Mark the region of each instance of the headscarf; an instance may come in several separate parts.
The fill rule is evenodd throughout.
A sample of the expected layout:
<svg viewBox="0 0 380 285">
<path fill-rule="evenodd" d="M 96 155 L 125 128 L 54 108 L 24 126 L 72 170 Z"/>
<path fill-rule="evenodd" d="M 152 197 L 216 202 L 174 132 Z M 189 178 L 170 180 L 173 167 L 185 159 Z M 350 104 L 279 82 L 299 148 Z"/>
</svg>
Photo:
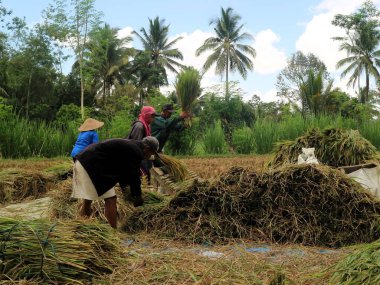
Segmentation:
<svg viewBox="0 0 380 285">
<path fill-rule="evenodd" d="M 154 108 L 150 106 L 144 106 L 141 110 L 141 111 L 138 117 L 139 121 L 141 121 L 144 126 L 145 130 L 146 136 L 151 136 L 151 131 L 150 124 L 147 123 L 147 122 L 151 116 L 156 114 L 156 112 Z"/>
</svg>

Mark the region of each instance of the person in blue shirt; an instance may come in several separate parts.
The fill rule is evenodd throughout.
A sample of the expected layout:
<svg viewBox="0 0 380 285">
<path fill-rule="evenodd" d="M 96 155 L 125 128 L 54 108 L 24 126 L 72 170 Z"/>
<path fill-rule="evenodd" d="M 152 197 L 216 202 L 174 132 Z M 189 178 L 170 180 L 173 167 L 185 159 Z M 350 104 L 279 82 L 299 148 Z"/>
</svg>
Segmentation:
<svg viewBox="0 0 380 285">
<path fill-rule="evenodd" d="M 95 143 L 97 143 L 99 140 L 98 134 L 96 130 L 104 125 L 104 122 L 99 121 L 91 118 L 89 118 L 85 120 L 85 121 L 78 129 L 80 132 L 77 139 L 73 149 L 71 153 L 71 156 L 75 162 L 76 158 L 76 156 L 89 145 Z"/>
</svg>

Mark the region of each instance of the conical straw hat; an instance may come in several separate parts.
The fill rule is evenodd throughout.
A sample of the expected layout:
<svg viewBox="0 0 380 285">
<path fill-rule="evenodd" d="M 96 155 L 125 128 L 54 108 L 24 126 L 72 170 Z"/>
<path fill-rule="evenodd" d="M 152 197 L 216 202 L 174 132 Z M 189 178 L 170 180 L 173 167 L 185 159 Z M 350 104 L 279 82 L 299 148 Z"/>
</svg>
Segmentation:
<svg viewBox="0 0 380 285">
<path fill-rule="evenodd" d="M 99 128 L 103 126 L 104 124 L 105 123 L 91 118 L 87 118 L 84 123 L 77 129 L 80 131 L 85 131 L 94 130 Z"/>
</svg>

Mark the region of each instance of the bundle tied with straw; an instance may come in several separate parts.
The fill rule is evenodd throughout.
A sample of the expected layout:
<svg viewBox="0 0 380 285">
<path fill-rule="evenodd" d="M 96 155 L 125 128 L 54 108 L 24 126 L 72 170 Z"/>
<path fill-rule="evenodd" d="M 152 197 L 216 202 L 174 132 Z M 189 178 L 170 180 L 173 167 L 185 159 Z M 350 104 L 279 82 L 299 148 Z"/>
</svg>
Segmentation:
<svg viewBox="0 0 380 285">
<path fill-rule="evenodd" d="M 195 101 L 201 94 L 201 86 L 200 84 L 201 80 L 201 76 L 195 68 L 191 67 L 187 67 L 180 72 L 177 77 L 175 84 L 175 88 L 178 99 L 182 109 L 185 112 L 190 113 L 193 105 Z M 190 120 L 186 120 L 184 124 L 190 124 Z"/>
</svg>

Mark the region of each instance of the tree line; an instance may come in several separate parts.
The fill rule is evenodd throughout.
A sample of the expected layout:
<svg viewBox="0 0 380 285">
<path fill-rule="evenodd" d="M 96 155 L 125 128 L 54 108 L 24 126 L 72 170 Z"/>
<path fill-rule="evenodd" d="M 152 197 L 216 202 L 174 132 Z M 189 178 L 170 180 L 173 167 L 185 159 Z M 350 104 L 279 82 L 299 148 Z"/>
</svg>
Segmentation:
<svg viewBox="0 0 380 285">
<path fill-rule="evenodd" d="M 163 102 L 169 100 L 176 103 L 175 93 L 164 96 L 159 90 L 168 84 L 168 72 L 178 73 L 184 68 L 182 51 L 175 47 L 182 37 L 169 40 L 169 24 L 160 17 L 149 19 L 148 26 L 132 32 L 142 44 L 142 49 L 129 47 L 133 38 L 117 36 L 120 30 L 104 22 L 102 13 L 94 8 L 95 0 L 54 0 L 42 13 L 43 21 L 29 28 L 24 19 L 13 16 L 9 9 L 0 4 L 0 20 L 1 24 L 0 41 L 0 117 L 11 112 L 32 120 L 52 121 L 79 120 L 91 115 L 111 120 L 126 116 L 134 116 L 141 105 L 148 104 L 159 106 Z M 224 86 L 216 86 L 203 92 L 194 113 L 208 120 L 220 119 L 227 134 L 237 125 L 250 125 L 258 118 L 271 118 L 276 121 L 290 114 L 301 113 L 303 117 L 324 114 L 338 114 L 363 121 L 374 118 L 377 113 L 376 105 L 379 97 L 380 31 L 380 13 L 371 1 L 365 1 L 359 9 L 349 15 L 335 14 L 332 24 L 343 29 L 344 34 L 333 39 L 340 43 L 340 49 L 346 52 L 347 56 L 337 60 L 337 67 L 342 69 L 341 75 L 348 78 L 348 84 L 355 88 L 357 96 L 353 97 L 335 87 L 324 63 L 314 54 L 304 54 L 299 51 L 290 56 L 287 66 L 278 74 L 276 85 L 277 95 L 286 100 L 267 103 L 262 102 L 255 94 L 249 102 L 242 102 L 242 92 L 237 83 L 229 80 L 229 72 L 238 72 L 245 79 L 253 69 L 256 50 L 244 42 L 254 37 L 244 31 L 241 17 L 231 8 L 221 8 L 219 16 L 208 22 L 214 28 L 214 35 L 206 40 L 196 51 L 196 55 L 209 54 L 200 73 L 214 68 L 215 73 L 224 79 Z M 75 61 L 69 73 L 64 75 L 63 68 L 69 57 L 68 50 L 74 55 Z M 371 82 L 376 82 L 376 88 L 370 89 Z"/>
</svg>

